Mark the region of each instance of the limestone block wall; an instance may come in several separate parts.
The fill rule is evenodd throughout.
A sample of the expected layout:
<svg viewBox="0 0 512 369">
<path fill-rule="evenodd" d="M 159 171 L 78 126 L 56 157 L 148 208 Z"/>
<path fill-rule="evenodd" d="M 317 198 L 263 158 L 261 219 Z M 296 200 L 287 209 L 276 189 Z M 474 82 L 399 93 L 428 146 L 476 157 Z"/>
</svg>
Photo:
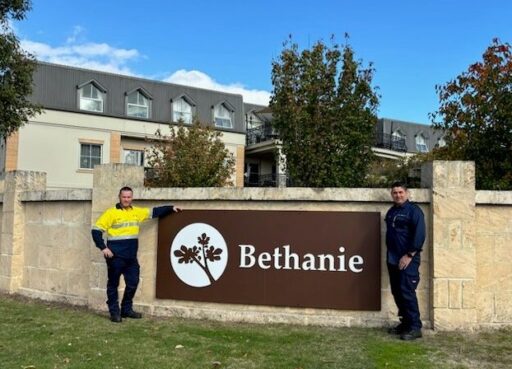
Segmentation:
<svg viewBox="0 0 512 369">
<path fill-rule="evenodd" d="M 157 220 L 149 221 L 141 227 L 139 255 L 141 267 L 141 283 L 135 299 L 136 307 L 150 314 L 265 323 L 273 322 L 338 326 L 381 326 L 396 321 L 396 309 L 390 291 L 385 262 L 385 226 L 383 218 L 391 203 L 389 189 L 240 188 L 169 188 L 151 189 L 143 187 L 143 171 L 140 167 L 118 164 L 98 165 L 94 170 L 94 186 L 92 190 L 47 190 L 45 173 L 14 171 L 6 174 L 0 199 L 0 291 L 83 305 L 106 311 L 106 265 L 101 253 L 95 248 L 90 236 L 91 225 L 101 213 L 117 201 L 117 192 L 124 184 L 133 187 L 136 205 L 148 207 L 172 203 L 187 209 L 339 211 L 375 211 L 381 213 L 381 291 L 382 309 L 377 312 L 366 312 L 207 303 L 155 299 Z M 512 191 L 475 191 L 473 162 L 435 162 L 422 167 L 422 181 L 426 188 L 411 190 L 412 200 L 419 204 L 426 216 L 428 234 L 424 247 L 418 293 L 421 315 L 426 327 L 443 330 L 512 326 Z"/>
<path fill-rule="evenodd" d="M 19 291 L 24 294 L 47 299 L 56 300 L 85 305 L 89 292 L 89 256 L 91 240 L 90 233 L 91 202 L 82 200 L 68 201 L 24 201 L 25 215 L 25 257 L 22 284 Z"/>
<path fill-rule="evenodd" d="M 508 192 L 508 195 L 497 203 L 496 198 L 498 194 L 503 198 L 505 193 L 487 192 L 482 191 L 479 195 L 481 203 L 476 205 L 476 238 L 477 242 L 476 253 L 476 272 L 477 276 L 476 295 L 477 316 L 480 326 L 491 327 L 498 327 L 512 324 L 512 199 L 512 192 Z"/>
</svg>

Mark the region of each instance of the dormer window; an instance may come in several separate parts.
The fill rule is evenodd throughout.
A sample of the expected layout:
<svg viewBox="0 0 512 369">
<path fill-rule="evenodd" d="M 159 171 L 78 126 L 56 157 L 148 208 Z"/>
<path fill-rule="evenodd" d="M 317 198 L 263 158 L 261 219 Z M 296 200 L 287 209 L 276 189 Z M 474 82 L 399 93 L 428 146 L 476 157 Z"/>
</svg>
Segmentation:
<svg viewBox="0 0 512 369">
<path fill-rule="evenodd" d="M 421 133 L 417 135 L 415 139 L 416 144 L 416 148 L 418 152 L 423 152 L 421 153 L 428 152 L 428 148 L 426 140 L 426 139 Z"/>
<path fill-rule="evenodd" d="M 172 106 L 173 122 L 183 121 L 183 123 L 190 124 L 192 123 L 193 116 L 193 112 L 194 104 L 188 99 L 182 96 L 172 101 Z"/>
<path fill-rule="evenodd" d="M 89 83 L 79 86 L 79 106 L 80 110 L 90 111 L 95 112 L 103 112 L 104 108 L 105 90 L 100 89 L 100 87 L 93 82 L 89 82 Z"/>
<path fill-rule="evenodd" d="M 227 103 L 222 103 L 215 106 L 214 111 L 214 122 L 216 127 L 227 128 L 233 128 L 233 114 L 234 110 L 233 110 L 225 104 Z"/>
<path fill-rule="evenodd" d="M 148 119 L 150 115 L 150 98 L 139 89 L 136 90 L 127 94 L 126 103 L 127 103 L 126 112 L 127 116 Z"/>
<path fill-rule="evenodd" d="M 400 140 L 405 139 L 405 135 L 399 130 L 395 130 L 392 134 L 392 140 L 395 141 L 402 141 Z"/>
</svg>

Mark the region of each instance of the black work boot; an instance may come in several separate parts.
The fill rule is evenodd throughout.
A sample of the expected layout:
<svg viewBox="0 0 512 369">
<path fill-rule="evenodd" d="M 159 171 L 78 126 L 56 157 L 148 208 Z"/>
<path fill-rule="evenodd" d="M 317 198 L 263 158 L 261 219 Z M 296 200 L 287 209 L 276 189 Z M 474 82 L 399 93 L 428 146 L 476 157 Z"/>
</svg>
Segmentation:
<svg viewBox="0 0 512 369">
<path fill-rule="evenodd" d="M 409 341 L 417 339 L 422 337 L 422 334 L 421 329 L 413 329 L 415 330 L 410 330 L 401 334 L 400 337 L 401 340 Z"/>
<path fill-rule="evenodd" d="M 142 318 L 142 314 L 133 310 L 131 310 L 131 311 L 123 313 L 120 315 L 124 318 L 140 319 Z"/>
<path fill-rule="evenodd" d="M 120 315 L 118 314 L 111 314 L 110 317 L 111 322 L 117 323 L 121 323 L 122 321 L 122 319 Z"/>
</svg>

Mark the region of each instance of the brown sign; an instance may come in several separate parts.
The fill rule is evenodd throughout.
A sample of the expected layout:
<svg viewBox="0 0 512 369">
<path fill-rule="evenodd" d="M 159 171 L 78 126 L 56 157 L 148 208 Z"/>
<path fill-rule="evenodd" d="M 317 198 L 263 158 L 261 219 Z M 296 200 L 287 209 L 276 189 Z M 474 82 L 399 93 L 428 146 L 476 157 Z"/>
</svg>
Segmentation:
<svg viewBox="0 0 512 369">
<path fill-rule="evenodd" d="M 160 220 L 158 242 L 156 292 L 156 298 L 212 302 L 299 307 L 327 308 L 349 310 L 380 310 L 381 266 L 380 237 L 380 214 L 376 212 L 255 211 L 188 210 Z"/>
</svg>

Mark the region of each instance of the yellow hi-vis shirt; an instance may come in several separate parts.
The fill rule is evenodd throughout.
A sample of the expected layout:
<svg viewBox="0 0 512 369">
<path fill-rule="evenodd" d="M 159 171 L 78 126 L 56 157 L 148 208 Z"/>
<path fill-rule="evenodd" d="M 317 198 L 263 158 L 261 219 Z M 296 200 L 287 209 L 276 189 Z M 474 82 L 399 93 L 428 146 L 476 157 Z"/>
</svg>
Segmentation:
<svg viewBox="0 0 512 369">
<path fill-rule="evenodd" d="M 138 239 L 139 229 L 139 224 L 151 217 L 151 209 L 147 208 L 133 207 L 134 206 L 124 209 L 118 207 L 114 207 L 106 210 L 97 220 L 93 228 L 106 233 L 107 237 L 107 241 L 116 241 L 134 239 Z"/>
</svg>

